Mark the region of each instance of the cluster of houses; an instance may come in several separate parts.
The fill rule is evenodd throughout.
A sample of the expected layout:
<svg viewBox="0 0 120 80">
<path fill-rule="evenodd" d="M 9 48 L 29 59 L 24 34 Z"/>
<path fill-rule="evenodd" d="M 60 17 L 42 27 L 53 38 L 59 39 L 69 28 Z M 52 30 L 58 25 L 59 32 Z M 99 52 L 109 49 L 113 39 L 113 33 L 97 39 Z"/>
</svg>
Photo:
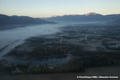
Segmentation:
<svg viewBox="0 0 120 80">
<path fill-rule="evenodd" d="M 110 39 L 105 43 L 107 44 L 106 47 L 110 49 L 120 49 L 120 41 L 112 39 Z"/>
</svg>

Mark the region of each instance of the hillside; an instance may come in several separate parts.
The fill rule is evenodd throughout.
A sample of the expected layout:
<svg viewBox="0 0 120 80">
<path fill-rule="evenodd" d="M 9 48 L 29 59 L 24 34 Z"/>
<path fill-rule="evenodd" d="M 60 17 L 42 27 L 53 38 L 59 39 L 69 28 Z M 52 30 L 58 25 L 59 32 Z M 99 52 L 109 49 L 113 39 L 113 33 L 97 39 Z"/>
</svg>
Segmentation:
<svg viewBox="0 0 120 80">
<path fill-rule="evenodd" d="M 46 20 L 59 21 L 76 21 L 80 22 L 78 21 L 83 22 L 87 22 L 100 21 L 108 21 L 115 20 L 120 18 L 120 14 L 116 15 L 117 14 L 106 15 L 102 15 L 97 13 L 91 12 L 92 13 L 88 13 L 83 15 L 69 15 L 57 16 L 44 19 Z"/>
<path fill-rule="evenodd" d="M 55 22 L 46 21 L 39 18 L 34 18 L 26 16 L 9 16 L 1 14 L 0 15 L 0 25 L 5 25 L 18 24 L 42 24 L 49 23 L 53 23 Z"/>
</svg>

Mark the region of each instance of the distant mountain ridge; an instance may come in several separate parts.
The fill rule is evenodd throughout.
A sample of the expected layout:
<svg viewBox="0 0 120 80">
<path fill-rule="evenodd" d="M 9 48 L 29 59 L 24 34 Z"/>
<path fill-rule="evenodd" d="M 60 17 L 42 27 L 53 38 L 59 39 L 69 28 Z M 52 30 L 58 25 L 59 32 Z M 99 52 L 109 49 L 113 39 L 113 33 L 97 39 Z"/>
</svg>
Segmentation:
<svg viewBox="0 0 120 80">
<path fill-rule="evenodd" d="M 80 22 L 84 21 L 83 22 L 89 21 L 87 22 L 94 21 L 109 21 L 116 20 L 120 18 L 120 14 L 116 14 L 106 15 L 102 15 L 97 13 L 91 12 L 92 13 L 88 13 L 83 15 L 71 15 L 57 16 L 44 19 L 46 20 L 57 21 L 61 21 L 59 20 L 64 21 L 82 21 Z"/>
<path fill-rule="evenodd" d="M 0 15 L 0 25 L 4 25 L 17 24 L 41 24 L 50 23 L 54 23 L 54 22 L 43 20 L 39 18 L 34 18 L 26 16 L 9 16 L 1 14 Z"/>
<path fill-rule="evenodd" d="M 90 12 L 90 13 L 83 14 L 87 16 L 92 15 L 102 15 L 94 12 Z"/>
</svg>

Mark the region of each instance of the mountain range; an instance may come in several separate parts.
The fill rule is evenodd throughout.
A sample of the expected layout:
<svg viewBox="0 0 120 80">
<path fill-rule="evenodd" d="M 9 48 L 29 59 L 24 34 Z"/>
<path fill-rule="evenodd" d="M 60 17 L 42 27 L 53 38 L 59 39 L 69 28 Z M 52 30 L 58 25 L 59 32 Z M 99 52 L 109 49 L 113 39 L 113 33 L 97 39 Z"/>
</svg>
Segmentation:
<svg viewBox="0 0 120 80">
<path fill-rule="evenodd" d="M 39 18 L 34 18 L 26 16 L 9 16 L 1 14 L 0 15 L 0 25 L 5 25 L 18 24 L 43 24 L 50 23 L 54 23 L 54 22 L 43 20 Z"/>
<path fill-rule="evenodd" d="M 104 15 L 92 12 L 90 13 L 89 13 L 82 15 L 69 15 L 57 16 L 43 19 L 46 20 L 57 21 L 55 22 L 59 21 L 74 21 L 83 22 L 87 22 L 100 21 L 112 21 L 120 19 L 120 14 L 114 14 L 108 15 Z"/>
<path fill-rule="evenodd" d="M 70 22 L 68 21 L 75 22 L 90 22 L 101 21 L 106 22 L 104 21 L 110 22 L 111 25 L 111 23 L 116 24 L 120 24 L 120 14 L 103 15 L 96 13 L 93 12 L 89 13 L 82 15 L 70 15 L 56 16 L 48 18 L 34 18 L 26 16 L 9 16 L 1 14 L 0 15 L 0 25 L 4 25 L 17 24 L 46 24 L 50 23 L 49 24 L 57 22 L 61 22 L 59 21 L 64 22 L 68 22 L 66 21 Z"/>
</svg>

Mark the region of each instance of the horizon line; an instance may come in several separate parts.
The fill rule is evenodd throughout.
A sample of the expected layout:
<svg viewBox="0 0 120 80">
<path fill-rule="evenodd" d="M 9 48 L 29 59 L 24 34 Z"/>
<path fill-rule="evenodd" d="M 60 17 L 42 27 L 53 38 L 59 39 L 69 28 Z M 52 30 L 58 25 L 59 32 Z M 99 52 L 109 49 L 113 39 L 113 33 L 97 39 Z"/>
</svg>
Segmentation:
<svg viewBox="0 0 120 80">
<path fill-rule="evenodd" d="M 103 14 L 94 12 L 90 12 L 88 13 L 80 14 L 68 14 L 58 15 L 54 15 L 47 17 L 48 16 L 44 17 L 35 17 L 27 15 L 15 15 L 17 14 L 13 15 L 15 14 L 11 15 L 7 14 L 1 14 L 0 12 L 1 15 L 14 16 L 25 16 L 35 18 L 46 18 L 59 17 L 66 16 L 70 16 L 83 15 L 87 15 L 85 16 L 92 15 L 90 13 L 92 13 L 95 15 L 97 14 L 105 16 L 108 15 L 120 15 L 120 13 L 115 13 Z"/>
</svg>

